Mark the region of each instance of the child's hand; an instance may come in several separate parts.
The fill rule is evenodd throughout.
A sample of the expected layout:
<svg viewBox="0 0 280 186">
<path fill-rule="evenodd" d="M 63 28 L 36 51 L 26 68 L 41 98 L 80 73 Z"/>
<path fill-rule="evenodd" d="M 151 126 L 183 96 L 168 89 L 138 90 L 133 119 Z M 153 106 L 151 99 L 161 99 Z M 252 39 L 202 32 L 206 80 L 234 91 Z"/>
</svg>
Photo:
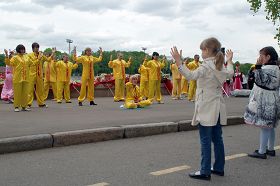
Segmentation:
<svg viewBox="0 0 280 186">
<path fill-rule="evenodd" d="M 179 54 L 177 47 L 175 45 L 172 49 L 171 47 L 171 52 L 170 52 L 172 56 L 176 62 L 177 66 L 180 67 L 178 66 L 182 65 L 182 61 L 181 58 L 182 54 L 182 50 L 181 49 Z"/>
<path fill-rule="evenodd" d="M 226 62 L 229 63 L 233 64 L 232 61 L 233 57 L 233 53 L 231 49 L 230 49 L 226 51 Z"/>
</svg>

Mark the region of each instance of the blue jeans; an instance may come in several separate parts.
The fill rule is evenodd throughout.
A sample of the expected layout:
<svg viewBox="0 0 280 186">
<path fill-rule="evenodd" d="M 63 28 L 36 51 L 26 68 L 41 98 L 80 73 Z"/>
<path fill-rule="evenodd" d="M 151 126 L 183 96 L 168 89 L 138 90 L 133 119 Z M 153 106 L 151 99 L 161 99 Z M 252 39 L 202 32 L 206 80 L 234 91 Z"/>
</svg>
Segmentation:
<svg viewBox="0 0 280 186">
<path fill-rule="evenodd" d="M 214 146 L 215 162 L 212 168 L 216 171 L 223 172 L 224 170 L 225 160 L 225 156 L 223 140 L 222 135 L 222 128 L 220 124 L 220 116 L 219 118 L 216 126 L 207 127 L 205 126 L 199 125 L 199 129 L 201 148 L 201 158 L 202 156 L 201 163 L 201 168 L 200 172 L 201 174 L 210 175 L 211 173 L 211 141 L 213 142 Z"/>
<path fill-rule="evenodd" d="M 266 153 L 267 148 L 269 150 L 274 150 L 275 136 L 275 129 L 273 128 L 261 128 L 260 137 L 260 142 L 259 153 L 262 154 Z"/>
</svg>

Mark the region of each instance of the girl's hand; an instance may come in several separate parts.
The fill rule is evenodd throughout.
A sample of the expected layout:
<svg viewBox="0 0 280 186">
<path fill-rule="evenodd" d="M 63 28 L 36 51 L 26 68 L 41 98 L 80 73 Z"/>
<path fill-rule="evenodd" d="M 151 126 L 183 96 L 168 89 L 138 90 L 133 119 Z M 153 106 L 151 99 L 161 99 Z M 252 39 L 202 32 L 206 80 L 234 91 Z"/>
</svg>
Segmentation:
<svg viewBox="0 0 280 186">
<path fill-rule="evenodd" d="M 258 58 L 256 64 L 257 65 L 262 65 L 262 63 L 260 59 L 261 58 Z"/>
<path fill-rule="evenodd" d="M 181 49 L 179 54 L 177 47 L 175 45 L 172 49 L 171 47 L 171 52 L 170 52 L 172 56 L 176 62 L 176 63 L 178 67 L 182 65 L 182 61 L 181 58 L 182 54 L 182 50 Z"/>
<path fill-rule="evenodd" d="M 8 52 L 5 48 L 4 50 L 6 58 L 8 58 Z"/>
<path fill-rule="evenodd" d="M 230 49 L 226 51 L 226 62 L 229 63 L 233 64 L 232 59 L 233 61 L 233 53 L 231 49 Z"/>
</svg>

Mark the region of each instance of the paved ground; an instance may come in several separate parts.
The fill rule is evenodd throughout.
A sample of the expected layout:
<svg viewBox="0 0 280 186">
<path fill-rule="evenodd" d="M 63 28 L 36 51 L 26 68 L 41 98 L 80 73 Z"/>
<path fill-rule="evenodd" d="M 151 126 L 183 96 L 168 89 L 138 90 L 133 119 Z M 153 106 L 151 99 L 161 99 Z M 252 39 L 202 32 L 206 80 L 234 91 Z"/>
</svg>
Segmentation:
<svg viewBox="0 0 280 186">
<path fill-rule="evenodd" d="M 197 131 L 192 131 L 138 138 L 110 141 L 92 144 L 49 149 L 11 154 L 3 155 L 0 156 L 0 166 L 1 168 L 0 181 L 1 186 L 65 186 L 76 186 L 91 185 L 99 183 L 104 183 L 97 186 L 109 185 L 116 186 L 166 186 L 207 185 L 235 186 L 239 185 L 254 186 L 279 186 L 280 180 L 280 150 L 277 150 L 277 157 L 270 157 L 266 160 L 252 159 L 242 154 L 251 152 L 257 148 L 259 131 L 258 128 L 242 125 L 224 127 L 224 138 L 227 158 L 232 159 L 226 161 L 225 177 L 220 177 L 212 175 L 211 183 L 203 181 L 190 179 L 186 174 L 198 169 L 200 160 L 200 148 Z M 280 130 L 277 129 L 276 143 L 280 148 Z M 150 174 L 152 172 L 156 172 L 157 176 Z"/>
<path fill-rule="evenodd" d="M 23 112 L 17 113 L 13 112 L 13 106 L 0 101 L 0 138 L 11 137 L 35 134 L 46 133 L 84 129 L 117 126 L 131 124 L 146 124 L 144 123 L 171 121 L 175 122 L 182 120 L 188 120 L 192 118 L 194 107 L 194 103 L 186 100 L 173 100 L 169 97 L 164 97 L 165 104 L 161 105 L 155 104 L 148 108 L 137 110 L 130 110 L 120 109 L 120 105 L 124 103 L 114 103 L 112 98 L 109 97 L 105 98 L 96 98 L 96 102 L 99 105 L 91 108 L 86 101 L 84 106 L 80 108 L 77 104 L 77 100 L 73 100 L 73 104 L 58 104 L 52 101 L 48 101 L 49 108 L 39 108 L 36 106 L 32 110 L 32 112 Z M 247 104 L 248 98 L 229 98 L 231 99 L 226 99 L 228 112 L 228 116 L 238 116 L 243 115 L 245 106 Z"/>
</svg>

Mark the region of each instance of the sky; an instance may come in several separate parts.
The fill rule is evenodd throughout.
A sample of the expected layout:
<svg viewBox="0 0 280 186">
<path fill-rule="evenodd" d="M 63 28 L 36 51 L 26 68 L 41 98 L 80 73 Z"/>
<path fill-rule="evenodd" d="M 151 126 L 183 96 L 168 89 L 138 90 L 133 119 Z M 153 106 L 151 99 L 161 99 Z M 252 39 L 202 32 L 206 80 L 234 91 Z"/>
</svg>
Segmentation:
<svg viewBox="0 0 280 186">
<path fill-rule="evenodd" d="M 23 44 L 27 47 L 27 52 L 31 52 L 31 44 L 37 41 L 40 45 L 42 50 L 49 47 L 55 47 L 59 50 L 64 51 L 68 51 L 68 45 L 65 40 L 69 38 L 73 40 L 73 45 L 77 46 L 77 50 L 81 52 L 85 47 L 90 47 L 95 51 L 101 46 L 105 51 L 114 50 L 141 51 L 141 47 L 147 47 L 146 52 L 150 54 L 154 51 L 170 56 L 170 48 L 175 45 L 183 50 L 183 56 L 193 57 L 194 54 L 200 54 L 199 46 L 202 40 L 211 37 L 217 37 L 225 48 L 231 48 L 234 52 L 234 60 L 243 63 L 255 63 L 258 56 L 258 52 L 262 47 L 269 46 L 274 46 L 278 52 L 279 48 L 274 37 L 276 31 L 272 23 L 266 20 L 264 12 L 254 14 L 250 9 L 249 3 L 245 0 L 232 0 L 228 1 L 214 0 L 158 0 L 156 1 L 148 0 L 75 0 L 0 0 L 0 53 L 3 53 L 4 48 L 9 49 L 13 49 L 19 44 Z"/>
</svg>

